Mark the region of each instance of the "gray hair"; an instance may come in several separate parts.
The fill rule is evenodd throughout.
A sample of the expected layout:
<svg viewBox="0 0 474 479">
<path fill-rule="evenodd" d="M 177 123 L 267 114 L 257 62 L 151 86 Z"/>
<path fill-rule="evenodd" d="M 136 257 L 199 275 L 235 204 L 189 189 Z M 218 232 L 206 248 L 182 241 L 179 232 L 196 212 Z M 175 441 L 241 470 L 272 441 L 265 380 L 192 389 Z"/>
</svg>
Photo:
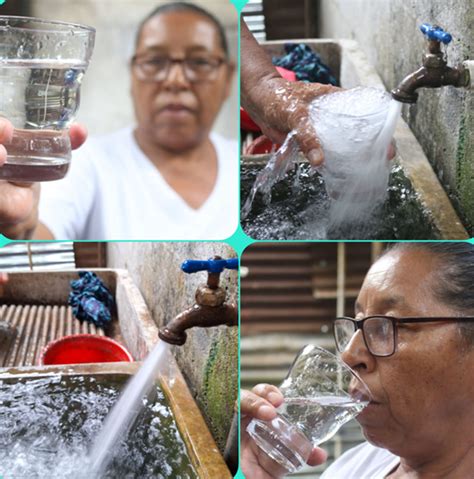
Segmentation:
<svg viewBox="0 0 474 479">
<path fill-rule="evenodd" d="M 437 272 L 439 281 L 434 292 L 435 297 L 443 304 L 447 305 L 465 316 L 474 316 L 474 245 L 467 242 L 425 242 L 421 243 L 397 243 L 385 251 L 400 251 L 417 249 L 427 251 L 438 257 L 442 266 Z M 463 340 L 470 346 L 474 348 L 474 322 L 458 322 L 459 330 Z"/>
<path fill-rule="evenodd" d="M 171 12 L 192 12 L 200 15 L 208 19 L 216 28 L 221 46 L 225 54 L 226 58 L 229 58 L 229 49 L 224 27 L 216 17 L 204 8 L 189 2 L 178 1 L 176 2 L 171 2 L 157 7 L 146 16 L 141 22 L 137 30 L 135 43 L 137 48 L 144 25 L 152 18 L 160 14 Z"/>
</svg>

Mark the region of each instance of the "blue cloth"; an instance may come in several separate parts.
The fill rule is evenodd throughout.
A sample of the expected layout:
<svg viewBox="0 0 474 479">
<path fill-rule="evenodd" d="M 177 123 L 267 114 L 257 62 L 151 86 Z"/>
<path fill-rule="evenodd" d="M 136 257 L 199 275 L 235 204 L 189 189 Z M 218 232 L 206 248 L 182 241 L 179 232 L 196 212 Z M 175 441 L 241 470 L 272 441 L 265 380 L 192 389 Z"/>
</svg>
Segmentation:
<svg viewBox="0 0 474 479">
<path fill-rule="evenodd" d="M 74 316 L 83 321 L 87 321 L 92 323 L 99 327 L 104 327 L 111 322 L 111 311 L 114 305 L 114 298 L 108 289 L 95 273 L 82 271 L 79 274 L 79 279 L 70 282 L 72 291 L 69 293 L 68 303 L 72 308 Z"/>
<path fill-rule="evenodd" d="M 286 55 L 279 57 L 272 57 L 273 64 L 295 72 L 297 79 L 306 82 L 317 82 L 319 83 L 337 85 L 337 80 L 331 73 L 329 69 L 321 60 L 320 56 L 314 52 L 307 44 L 286 43 L 284 47 Z"/>
</svg>

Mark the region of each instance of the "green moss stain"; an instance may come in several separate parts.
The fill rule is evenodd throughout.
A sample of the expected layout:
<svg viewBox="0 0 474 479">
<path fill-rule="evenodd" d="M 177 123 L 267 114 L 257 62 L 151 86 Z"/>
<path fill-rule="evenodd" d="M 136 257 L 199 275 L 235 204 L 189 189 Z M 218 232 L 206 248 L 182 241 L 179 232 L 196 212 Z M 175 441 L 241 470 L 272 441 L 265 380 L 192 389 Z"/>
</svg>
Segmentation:
<svg viewBox="0 0 474 479">
<path fill-rule="evenodd" d="M 461 206 L 466 218 L 470 224 L 470 226 L 474 225 L 474 154 L 472 150 L 472 141 L 471 134 L 468 129 L 469 122 L 469 118 L 466 114 L 462 114 L 458 137 L 456 156 L 457 174 L 457 189 Z"/>
<path fill-rule="evenodd" d="M 221 452 L 224 452 L 225 445 L 230 428 L 234 412 L 235 402 L 237 398 L 238 388 L 238 352 L 237 339 L 236 335 L 232 333 L 221 336 L 211 344 L 210 353 L 206 364 L 203 381 L 202 396 L 202 402 L 211 432 L 214 437 Z"/>
</svg>

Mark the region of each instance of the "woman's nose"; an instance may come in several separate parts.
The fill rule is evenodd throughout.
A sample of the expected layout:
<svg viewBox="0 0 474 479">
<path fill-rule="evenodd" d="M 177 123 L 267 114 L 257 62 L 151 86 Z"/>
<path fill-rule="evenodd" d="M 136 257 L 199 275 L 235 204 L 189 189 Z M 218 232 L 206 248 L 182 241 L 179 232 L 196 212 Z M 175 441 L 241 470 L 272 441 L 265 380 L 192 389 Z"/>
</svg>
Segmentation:
<svg viewBox="0 0 474 479">
<path fill-rule="evenodd" d="M 350 367 L 355 370 L 363 369 L 369 371 L 375 367 L 375 359 L 368 349 L 364 340 L 363 335 L 361 330 L 357 330 L 354 334 L 349 343 L 341 354 L 341 359 Z"/>
<path fill-rule="evenodd" d="M 175 89 L 189 88 L 190 83 L 186 76 L 184 63 L 178 61 L 171 64 L 164 82 L 164 86 L 168 88 Z"/>
</svg>

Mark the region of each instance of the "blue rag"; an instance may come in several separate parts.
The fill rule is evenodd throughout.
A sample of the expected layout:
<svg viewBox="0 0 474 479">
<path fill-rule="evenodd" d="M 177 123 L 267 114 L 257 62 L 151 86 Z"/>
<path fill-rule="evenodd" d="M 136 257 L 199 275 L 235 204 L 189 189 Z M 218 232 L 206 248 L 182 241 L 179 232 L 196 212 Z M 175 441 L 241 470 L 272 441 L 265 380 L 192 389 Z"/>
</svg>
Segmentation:
<svg viewBox="0 0 474 479">
<path fill-rule="evenodd" d="M 294 72 L 298 80 L 306 82 L 316 82 L 326 84 L 331 84 L 337 86 L 337 81 L 328 68 L 321 60 L 320 56 L 311 50 L 309 46 L 305 44 L 287 43 L 284 45 L 286 55 L 279 57 L 272 57 L 273 65 L 285 68 Z"/>
<path fill-rule="evenodd" d="M 95 273 L 82 271 L 79 274 L 79 279 L 70 282 L 72 291 L 69 293 L 68 303 L 72 308 L 74 316 L 83 321 L 87 321 L 92 323 L 99 327 L 105 327 L 111 320 L 111 310 L 114 305 L 114 298 L 108 289 Z"/>
</svg>

